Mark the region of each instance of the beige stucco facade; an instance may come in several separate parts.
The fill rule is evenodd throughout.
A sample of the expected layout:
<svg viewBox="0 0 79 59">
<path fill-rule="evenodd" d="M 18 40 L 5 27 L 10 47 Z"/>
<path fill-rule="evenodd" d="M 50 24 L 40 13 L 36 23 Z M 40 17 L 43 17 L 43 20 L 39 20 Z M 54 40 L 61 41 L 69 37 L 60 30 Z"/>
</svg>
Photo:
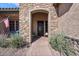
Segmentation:
<svg viewBox="0 0 79 59">
<path fill-rule="evenodd" d="M 58 11 L 58 15 L 57 12 L 56 8 L 53 6 L 53 3 L 23 3 L 25 4 L 20 4 L 20 11 L 19 16 L 20 14 L 19 18 L 20 18 L 19 22 L 20 28 L 19 26 L 20 30 L 20 34 L 24 37 L 23 38 L 27 40 L 25 41 L 31 42 L 32 39 L 31 38 L 32 33 L 31 33 L 33 29 L 33 31 L 37 31 L 36 28 L 37 27 L 36 23 L 35 23 L 37 19 L 39 20 L 48 20 L 48 38 L 50 38 L 53 34 L 61 32 L 67 33 L 65 34 L 68 35 L 75 37 L 79 37 L 79 4 L 70 4 L 72 3 L 64 4 L 66 3 L 60 4 Z M 46 16 L 48 17 L 43 19 L 41 16 Z M 46 15 L 47 13 L 49 15 Z M 41 11 L 41 15 L 40 14 Z M 46 14 L 44 14 L 45 12 Z"/>
<path fill-rule="evenodd" d="M 79 4 L 76 3 L 72 5 L 69 11 L 59 18 L 57 19 L 59 20 L 58 23 L 59 21 L 58 26 L 61 32 L 64 32 L 65 34 L 75 38 L 79 38 Z"/>
</svg>

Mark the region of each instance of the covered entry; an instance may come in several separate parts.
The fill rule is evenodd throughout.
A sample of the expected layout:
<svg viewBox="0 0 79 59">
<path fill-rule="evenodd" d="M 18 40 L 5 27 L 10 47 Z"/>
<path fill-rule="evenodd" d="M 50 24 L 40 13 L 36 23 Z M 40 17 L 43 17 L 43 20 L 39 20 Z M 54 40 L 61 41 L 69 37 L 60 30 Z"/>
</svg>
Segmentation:
<svg viewBox="0 0 79 59">
<path fill-rule="evenodd" d="M 48 35 L 47 39 L 48 37 L 50 39 L 52 35 L 56 32 L 57 32 L 58 24 L 57 18 L 57 14 L 55 9 L 53 5 L 54 4 L 45 3 L 47 4 L 43 3 L 39 3 L 35 4 L 37 3 L 32 4 L 28 3 L 30 4 L 21 4 L 20 7 L 21 5 L 19 17 L 20 18 L 19 23 L 19 32 L 24 39 L 26 39 L 27 42 L 31 43 L 33 39 L 31 38 L 35 37 L 40 36 L 40 37 L 45 35 L 46 33 Z M 47 24 L 48 26 L 43 25 L 47 22 Z M 41 28 L 43 29 L 39 30 L 41 29 L 38 30 L 38 28 L 42 27 Z"/>
<path fill-rule="evenodd" d="M 43 10 L 35 10 L 37 11 L 33 11 L 31 14 L 31 30 L 32 40 L 33 42 L 33 39 L 37 38 L 35 37 L 48 36 L 48 12 Z"/>
</svg>

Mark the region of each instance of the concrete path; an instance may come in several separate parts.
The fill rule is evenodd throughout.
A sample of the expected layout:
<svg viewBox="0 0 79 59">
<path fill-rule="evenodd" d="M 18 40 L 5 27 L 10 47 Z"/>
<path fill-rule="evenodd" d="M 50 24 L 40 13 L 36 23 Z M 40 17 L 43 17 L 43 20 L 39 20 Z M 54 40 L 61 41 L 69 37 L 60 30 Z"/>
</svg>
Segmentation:
<svg viewBox="0 0 79 59">
<path fill-rule="evenodd" d="M 51 50 L 51 49 L 48 42 L 48 38 L 46 37 L 40 37 L 39 39 L 32 43 L 31 47 L 30 47 L 26 53 L 27 56 L 48 56 L 57 55 L 55 51 L 53 50 Z M 53 52 L 53 53 L 52 54 L 52 52 Z"/>
</svg>

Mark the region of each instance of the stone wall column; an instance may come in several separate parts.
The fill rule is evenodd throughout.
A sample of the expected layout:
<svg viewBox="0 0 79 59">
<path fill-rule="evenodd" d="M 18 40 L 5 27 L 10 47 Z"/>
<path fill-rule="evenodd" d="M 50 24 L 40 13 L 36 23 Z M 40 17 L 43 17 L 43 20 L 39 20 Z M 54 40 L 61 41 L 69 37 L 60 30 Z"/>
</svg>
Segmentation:
<svg viewBox="0 0 79 59">
<path fill-rule="evenodd" d="M 19 30 L 20 34 L 26 42 L 29 42 L 30 37 L 29 36 L 29 14 L 28 9 L 26 4 L 20 4 L 20 8 L 19 17 Z"/>
<path fill-rule="evenodd" d="M 49 17 L 50 15 L 49 24 L 49 38 L 50 38 L 55 34 L 56 34 L 58 26 L 58 24 L 57 15 L 54 7 L 53 6 L 50 10 L 50 12 Z"/>
</svg>

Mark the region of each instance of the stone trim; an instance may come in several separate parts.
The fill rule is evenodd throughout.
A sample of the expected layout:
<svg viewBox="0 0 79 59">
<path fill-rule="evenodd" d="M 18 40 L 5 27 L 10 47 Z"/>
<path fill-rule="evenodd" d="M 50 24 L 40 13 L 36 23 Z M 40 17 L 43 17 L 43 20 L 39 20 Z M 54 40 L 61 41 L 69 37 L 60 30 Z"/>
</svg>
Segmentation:
<svg viewBox="0 0 79 59">
<path fill-rule="evenodd" d="M 29 34 L 30 36 L 29 35 L 30 41 L 28 42 L 31 42 L 31 21 L 32 23 L 31 18 L 31 14 L 33 11 L 40 10 L 47 11 L 48 13 L 49 16 L 49 12 L 50 11 L 43 8 L 36 8 L 38 9 L 33 9 L 29 10 L 29 14 L 30 12 L 29 16 L 29 20 L 30 24 L 29 23 L 30 27 L 29 26 L 30 30 Z M 49 20 L 50 17 L 48 16 L 48 20 Z M 49 32 L 49 31 L 48 30 L 48 32 Z M 49 35 L 48 36 L 49 38 Z"/>
<path fill-rule="evenodd" d="M 40 4 L 40 3 L 36 4 L 35 3 L 31 4 L 29 3 L 29 4 L 24 4 L 25 5 L 21 4 L 21 8 L 20 8 L 20 32 L 21 32 L 21 34 L 23 37 L 25 37 L 26 41 L 31 42 L 31 14 L 32 12 L 36 12 L 37 10 L 39 11 L 39 10 L 46 11 L 48 13 L 48 38 L 50 38 L 52 34 L 53 35 L 55 33 L 58 26 L 58 24 L 57 24 L 57 14 L 56 14 L 56 11 L 55 9 L 54 6 L 52 6 L 52 4 L 44 4 L 44 3 L 42 3 Z M 24 25 L 24 26 L 23 25 Z M 23 26 L 23 27 L 22 26 Z M 24 28 L 24 29 L 23 29 Z"/>
</svg>

